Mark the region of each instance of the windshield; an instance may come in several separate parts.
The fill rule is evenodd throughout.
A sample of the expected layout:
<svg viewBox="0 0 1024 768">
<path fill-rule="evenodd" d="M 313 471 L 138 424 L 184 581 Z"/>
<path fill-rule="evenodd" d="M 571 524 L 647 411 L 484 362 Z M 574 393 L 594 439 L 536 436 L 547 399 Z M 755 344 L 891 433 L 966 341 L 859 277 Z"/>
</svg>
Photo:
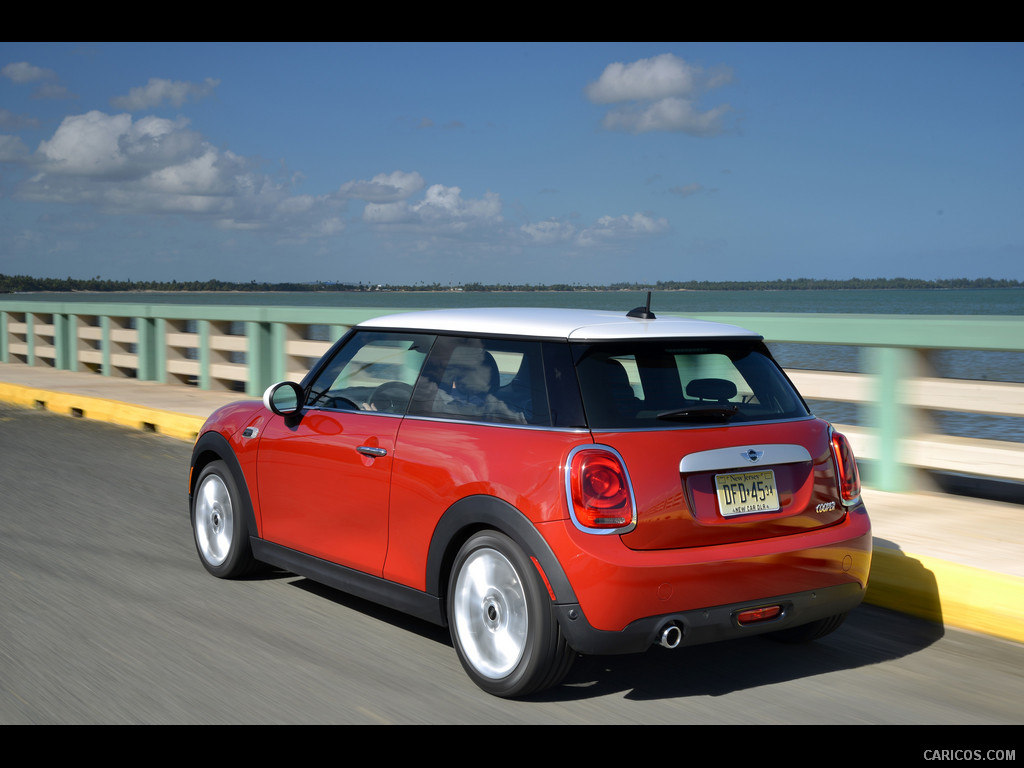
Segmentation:
<svg viewBox="0 0 1024 768">
<path fill-rule="evenodd" d="M 649 342 L 637 341 L 574 345 L 574 355 L 588 423 L 594 429 L 660 428 L 673 425 L 753 422 L 806 417 L 808 412 L 802 400 L 760 342 L 736 341 L 681 343 L 675 339 Z"/>
</svg>

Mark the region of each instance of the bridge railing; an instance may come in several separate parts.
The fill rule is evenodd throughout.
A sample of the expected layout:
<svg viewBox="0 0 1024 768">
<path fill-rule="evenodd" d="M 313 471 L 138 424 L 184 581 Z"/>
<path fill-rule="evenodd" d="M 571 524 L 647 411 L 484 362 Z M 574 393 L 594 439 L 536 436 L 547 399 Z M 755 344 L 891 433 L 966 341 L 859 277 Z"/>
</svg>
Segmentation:
<svg viewBox="0 0 1024 768">
<path fill-rule="evenodd" d="M 936 470 L 1024 483 L 1024 442 L 952 436 L 936 430 L 932 413 L 940 411 L 1024 418 L 1024 383 L 985 381 L 983 370 L 975 378 L 953 379 L 935 376 L 930 357 L 939 350 L 981 350 L 1009 353 L 1024 353 L 1024 317 L 704 313 L 696 317 L 741 325 L 763 334 L 768 342 L 807 345 L 838 345 L 856 348 L 860 357 L 859 372 L 787 370 L 806 399 L 855 404 L 861 416 L 856 424 L 840 426 L 850 437 L 859 458 L 871 460 L 873 486 L 883 490 L 906 490 L 918 486 L 920 470 Z M 212 389 L 223 389 L 258 397 L 269 384 L 284 379 L 299 380 L 335 339 L 360 320 L 402 310 L 382 308 L 328 308 L 190 305 L 101 302 L 33 301 L 0 299 L 0 361 Z"/>
</svg>

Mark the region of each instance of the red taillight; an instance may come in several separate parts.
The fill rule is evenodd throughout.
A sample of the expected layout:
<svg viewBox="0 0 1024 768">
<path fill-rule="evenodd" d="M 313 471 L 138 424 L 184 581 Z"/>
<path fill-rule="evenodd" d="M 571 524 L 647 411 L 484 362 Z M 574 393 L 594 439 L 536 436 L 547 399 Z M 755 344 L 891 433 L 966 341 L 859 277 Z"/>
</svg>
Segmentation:
<svg viewBox="0 0 1024 768">
<path fill-rule="evenodd" d="M 831 437 L 832 449 L 838 472 L 838 485 L 841 498 L 845 504 L 853 504 L 859 499 L 861 492 L 861 486 L 859 472 L 853 452 L 848 440 L 845 436 L 837 432 L 833 432 Z"/>
<path fill-rule="evenodd" d="M 585 449 L 577 452 L 572 456 L 567 485 L 574 518 L 584 528 L 617 529 L 632 525 L 634 512 L 632 497 L 625 469 L 617 455 L 602 449 Z"/>
</svg>

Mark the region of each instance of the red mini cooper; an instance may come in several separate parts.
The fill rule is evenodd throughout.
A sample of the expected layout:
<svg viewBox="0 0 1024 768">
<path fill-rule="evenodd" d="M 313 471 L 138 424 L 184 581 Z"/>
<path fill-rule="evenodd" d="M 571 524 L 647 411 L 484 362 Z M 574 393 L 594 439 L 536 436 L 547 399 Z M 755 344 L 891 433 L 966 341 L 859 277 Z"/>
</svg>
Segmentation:
<svg viewBox="0 0 1024 768">
<path fill-rule="evenodd" d="M 234 578 L 266 563 L 449 627 L 454 647 L 469 676 L 484 690 L 503 697 L 523 696 L 556 685 L 565 677 L 576 655 L 641 652 L 654 644 L 676 647 L 770 632 L 787 640 L 812 640 L 836 629 L 864 595 L 871 558 L 871 537 L 854 457 L 846 439 L 810 412 L 758 335 L 738 327 L 653 314 L 641 307 L 628 314 L 593 311 L 528 309 L 439 310 L 386 316 L 359 324 L 338 341 L 300 383 L 274 384 L 259 401 L 226 406 L 211 416 L 194 445 L 190 477 L 191 520 L 200 560 L 215 577 Z"/>
</svg>

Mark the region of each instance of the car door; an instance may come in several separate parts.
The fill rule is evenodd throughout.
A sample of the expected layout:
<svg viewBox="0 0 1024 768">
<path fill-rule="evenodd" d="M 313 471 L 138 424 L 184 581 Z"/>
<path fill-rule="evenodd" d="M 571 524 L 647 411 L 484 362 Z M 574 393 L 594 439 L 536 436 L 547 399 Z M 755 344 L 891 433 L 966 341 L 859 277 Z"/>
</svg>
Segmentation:
<svg viewBox="0 0 1024 768">
<path fill-rule="evenodd" d="M 422 334 L 360 332 L 353 334 L 308 386 L 302 411 L 293 417 L 274 416 L 263 429 L 258 456 L 258 494 L 265 539 L 338 564 L 380 575 L 388 543 L 388 504 L 396 438 L 413 386 L 434 337 Z"/>
</svg>

